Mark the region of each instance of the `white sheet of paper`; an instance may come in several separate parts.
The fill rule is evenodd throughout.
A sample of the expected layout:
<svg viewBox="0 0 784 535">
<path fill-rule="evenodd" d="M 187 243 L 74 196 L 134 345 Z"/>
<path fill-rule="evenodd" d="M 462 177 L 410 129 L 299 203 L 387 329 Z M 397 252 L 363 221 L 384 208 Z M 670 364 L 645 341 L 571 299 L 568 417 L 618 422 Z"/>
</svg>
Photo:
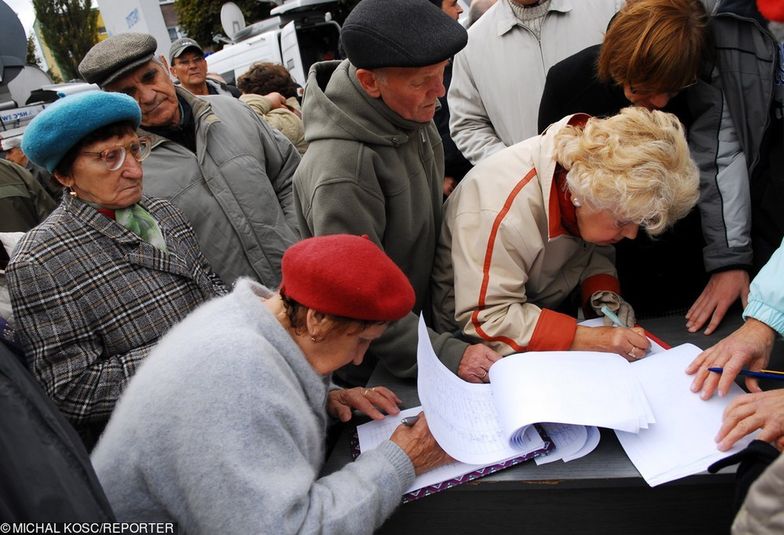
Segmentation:
<svg viewBox="0 0 784 535">
<path fill-rule="evenodd" d="M 492 365 L 489 374 L 496 398 L 496 405 L 501 428 L 508 432 L 538 422 L 566 423 L 597 426 L 636 432 L 640 429 L 640 423 L 649 411 L 642 405 L 646 399 L 638 392 L 641 388 L 627 361 L 621 357 L 612 353 L 553 351 L 549 352 L 530 352 L 505 357 Z"/>
<path fill-rule="evenodd" d="M 404 410 L 397 416 L 388 416 L 382 420 L 373 421 L 357 426 L 357 431 L 361 452 L 368 451 L 376 447 L 382 442 L 388 439 L 400 423 L 402 418 L 419 414 L 423 410 L 421 406 Z M 475 471 L 485 465 L 472 465 L 456 461 L 447 465 L 442 466 L 417 476 L 412 484 L 405 492 L 409 492 L 456 478 Z M 544 445 L 539 437 L 540 448 Z M 532 443 L 537 442 L 532 436 Z"/>
<path fill-rule="evenodd" d="M 424 321 L 420 315 L 418 350 L 418 392 L 421 404 L 424 408 L 430 430 L 441 447 L 453 458 L 469 464 L 484 465 L 515 457 L 544 446 L 540 438 L 538 447 L 527 438 L 517 448 L 511 445 L 509 435 L 504 433 L 499 424 L 490 384 L 474 384 L 463 381 L 441 363 L 433 351 Z"/>
<path fill-rule="evenodd" d="M 728 395 L 723 397 L 715 396 L 710 400 L 704 401 L 690 390 L 692 377 L 685 374 L 685 368 L 702 350 L 691 344 L 684 344 L 663 353 L 635 362 L 630 367 L 639 378 L 654 411 L 656 423 L 636 434 L 615 431 L 619 441 L 632 462 L 645 480 L 652 486 L 703 471 L 713 462 L 745 447 L 753 438 L 748 437 L 735 446 L 730 452 L 719 452 L 713 439 L 720 427 L 724 409 L 735 396 L 742 394 L 742 390 L 734 383 Z"/>
<path fill-rule="evenodd" d="M 555 449 L 546 455 L 536 457 L 535 461 L 537 465 L 545 464 L 563 459 L 576 453 L 583 447 L 588 437 L 588 429 L 584 426 L 566 424 L 546 423 L 541 424 L 554 444 Z"/>
<path fill-rule="evenodd" d="M 589 454 L 598 446 L 601 437 L 599 429 L 594 426 L 588 426 L 586 428 L 588 432 L 588 436 L 585 443 L 581 449 L 568 457 L 564 457 L 563 461 L 567 462 L 581 458 Z"/>
</svg>

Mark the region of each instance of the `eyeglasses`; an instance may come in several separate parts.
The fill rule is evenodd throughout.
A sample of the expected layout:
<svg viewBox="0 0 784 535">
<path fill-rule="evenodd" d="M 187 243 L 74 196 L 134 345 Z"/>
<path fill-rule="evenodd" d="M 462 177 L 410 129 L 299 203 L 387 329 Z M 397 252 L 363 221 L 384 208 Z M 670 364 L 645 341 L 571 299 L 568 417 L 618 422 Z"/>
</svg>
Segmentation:
<svg viewBox="0 0 784 535">
<path fill-rule="evenodd" d="M 661 90 L 657 89 L 653 90 L 640 89 L 636 89 L 630 81 L 629 84 L 629 89 L 632 94 L 638 95 L 642 95 L 665 94 L 670 98 L 672 98 L 684 90 L 691 87 L 696 85 L 699 81 L 695 78 L 693 81 L 685 85 L 678 89 L 672 90 Z"/>
<path fill-rule="evenodd" d="M 149 156 L 151 152 L 151 139 L 144 137 L 123 146 L 111 148 L 100 152 L 88 151 L 79 151 L 83 154 L 91 154 L 99 157 L 109 171 L 115 171 L 121 168 L 125 162 L 127 154 L 130 152 L 131 156 L 138 162 L 141 162 Z"/>
</svg>

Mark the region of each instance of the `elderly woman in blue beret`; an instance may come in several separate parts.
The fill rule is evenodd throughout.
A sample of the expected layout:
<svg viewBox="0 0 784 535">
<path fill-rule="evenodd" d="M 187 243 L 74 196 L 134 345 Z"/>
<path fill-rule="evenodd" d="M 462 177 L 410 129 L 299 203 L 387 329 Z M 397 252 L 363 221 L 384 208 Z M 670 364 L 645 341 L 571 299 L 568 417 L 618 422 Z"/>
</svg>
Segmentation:
<svg viewBox="0 0 784 535">
<path fill-rule="evenodd" d="M 329 377 L 338 367 L 361 363 L 368 346 L 384 332 L 388 324 L 408 314 L 414 303 L 414 291 L 403 272 L 370 239 L 342 234 L 309 238 L 289 247 L 282 259 L 282 284 L 276 292 L 248 279 L 241 279 L 230 294 L 203 305 L 172 330 L 160 342 L 126 390 L 91 458 L 108 498 L 119 520 L 171 521 L 188 534 L 315 533 L 353 534 L 373 532 L 392 512 L 416 475 L 450 461 L 431 435 L 424 414 L 410 427 L 399 425 L 388 441 L 360 455 L 354 463 L 322 478 L 328 416 L 348 421 L 353 407 L 375 418 L 398 413 L 396 395 L 384 387 L 329 390 Z"/>
<path fill-rule="evenodd" d="M 142 115 L 136 101 L 127 95 L 94 91 L 65 97 L 38 115 L 25 130 L 22 149 L 34 163 L 46 168 L 67 189 L 60 204 L 44 222 L 22 237 L 6 270 L 15 320 L 16 340 L 24 350 L 31 370 L 67 418 L 72 422 L 89 448 L 95 443 L 126 384 L 161 336 L 203 301 L 225 292 L 224 285 L 205 260 L 190 227 L 178 210 L 167 201 L 145 197 L 142 193 L 142 161 L 150 153 L 149 141 L 135 134 Z"/>
</svg>

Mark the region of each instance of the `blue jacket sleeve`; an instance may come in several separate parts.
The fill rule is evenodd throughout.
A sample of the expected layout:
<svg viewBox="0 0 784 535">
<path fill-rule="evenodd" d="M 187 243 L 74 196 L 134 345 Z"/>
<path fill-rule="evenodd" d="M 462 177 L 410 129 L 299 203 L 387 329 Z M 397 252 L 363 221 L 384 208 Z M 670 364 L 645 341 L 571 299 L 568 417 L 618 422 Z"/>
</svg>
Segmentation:
<svg viewBox="0 0 784 535">
<path fill-rule="evenodd" d="M 744 319 L 751 317 L 765 323 L 780 334 L 784 336 L 784 278 L 782 274 L 784 270 L 784 240 L 767 263 L 753 280 L 751 286 L 748 304 L 743 313 Z"/>
</svg>

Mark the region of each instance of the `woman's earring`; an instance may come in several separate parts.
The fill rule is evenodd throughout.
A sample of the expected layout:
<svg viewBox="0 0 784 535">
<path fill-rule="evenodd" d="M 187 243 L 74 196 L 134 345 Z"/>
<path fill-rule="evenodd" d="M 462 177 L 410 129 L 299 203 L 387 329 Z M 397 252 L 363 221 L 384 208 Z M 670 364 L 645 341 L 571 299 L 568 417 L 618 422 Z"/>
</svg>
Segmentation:
<svg viewBox="0 0 784 535">
<path fill-rule="evenodd" d="M 575 207 L 580 207 L 581 205 L 581 203 L 578 198 L 572 197 L 571 201 L 572 203 Z"/>
<path fill-rule="evenodd" d="M 311 336 L 310 338 L 313 343 L 319 343 L 324 339 L 322 338 L 318 338 L 314 336 Z"/>
</svg>

